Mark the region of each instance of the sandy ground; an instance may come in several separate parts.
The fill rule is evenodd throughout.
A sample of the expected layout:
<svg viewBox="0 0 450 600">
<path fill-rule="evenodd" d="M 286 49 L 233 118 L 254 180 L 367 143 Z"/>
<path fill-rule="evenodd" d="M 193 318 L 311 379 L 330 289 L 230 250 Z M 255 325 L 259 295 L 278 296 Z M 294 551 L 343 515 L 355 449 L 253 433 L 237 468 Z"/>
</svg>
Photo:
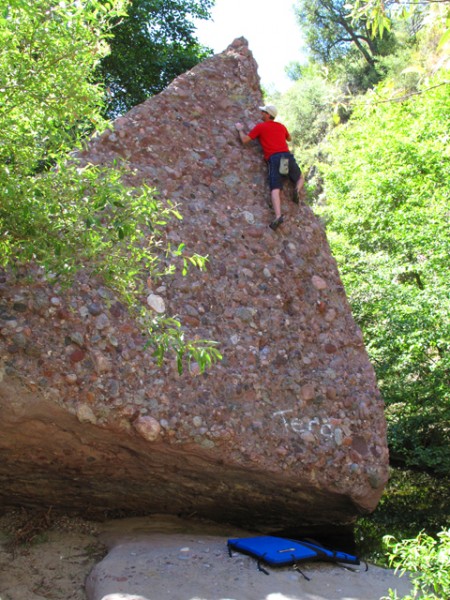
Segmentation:
<svg viewBox="0 0 450 600">
<path fill-rule="evenodd" d="M 379 600 L 388 594 L 389 587 L 397 589 L 400 597 L 408 592 L 409 586 L 406 579 L 395 576 L 393 572 L 370 565 L 367 573 L 363 568 L 348 570 L 332 564 L 304 563 L 300 567 L 309 580 L 291 568 L 269 569 L 269 576 L 258 571 L 256 563 L 252 558 L 236 553 L 229 557 L 226 542 L 229 537 L 252 535 L 232 528 L 200 522 L 185 521 L 172 517 L 159 516 L 94 523 L 77 518 L 57 517 L 15 511 L 0 517 L 0 600 Z"/>
<path fill-rule="evenodd" d="M 60 517 L 56 519 L 46 514 L 27 513 L 23 511 L 12 511 L 0 517 L 0 600 L 42 600 L 46 599 L 86 600 L 85 587 L 86 576 L 97 562 L 102 559 L 106 552 L 106 548 L 99 540 L 99 532 L 96 524 L 76 518 Z"/>
</svg>

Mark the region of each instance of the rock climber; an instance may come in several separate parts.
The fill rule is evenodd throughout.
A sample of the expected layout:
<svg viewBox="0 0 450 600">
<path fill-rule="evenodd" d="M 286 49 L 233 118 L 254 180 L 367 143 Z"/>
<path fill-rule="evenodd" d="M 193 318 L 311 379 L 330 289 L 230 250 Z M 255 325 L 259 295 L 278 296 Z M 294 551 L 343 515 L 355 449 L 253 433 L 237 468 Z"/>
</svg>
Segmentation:
<svg viewBox="0 0 450 600">
<path fill-rule="evenodd" d="M 244 134 L 244 127 L 241 122 L 235 125 L 243 145 L 257 138 L 262 147 L 265 160 L 268 164 L 269 186 L 270 185 L 272 206 L 275 213 L 275 219 L 269 225 L 275 231 L 283 222 L 284 218 L 281 212 L 281 197 L 280 193 L 283 186 L 283 176 L 287 175 L 295 185 L 293 201 L 298 204 L 299 198 L 304 196 L 304 178 L 296 161 L 287 144 L 291 137 L 286 127 L 282 123 L 274 121 L 278 113 L 276 106 L 270 105 L 260 107 L 262 122 L 258 123 L 248 134 Z"/>
</svg>

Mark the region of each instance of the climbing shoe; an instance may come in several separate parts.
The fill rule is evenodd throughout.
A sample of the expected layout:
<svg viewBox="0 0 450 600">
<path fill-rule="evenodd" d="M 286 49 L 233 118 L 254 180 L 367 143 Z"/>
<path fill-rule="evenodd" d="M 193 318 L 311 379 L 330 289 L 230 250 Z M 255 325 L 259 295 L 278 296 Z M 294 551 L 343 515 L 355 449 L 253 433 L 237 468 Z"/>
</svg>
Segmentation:
<svg viewBox="0 0 450 600">
<path fill-rule="evenodd" d="M 284 221 L 284 218 L 281 214 L 281 216 L 270 223 L 269 227 L 273 230 L 275 231 Z"/>
</svg>

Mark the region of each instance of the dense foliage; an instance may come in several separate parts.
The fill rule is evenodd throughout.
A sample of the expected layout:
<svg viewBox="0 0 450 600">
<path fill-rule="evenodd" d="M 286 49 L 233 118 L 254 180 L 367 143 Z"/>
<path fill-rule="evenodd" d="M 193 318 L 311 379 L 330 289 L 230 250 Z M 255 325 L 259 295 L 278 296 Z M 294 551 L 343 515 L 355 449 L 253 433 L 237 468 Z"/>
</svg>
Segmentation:
<svg viewBox="0 0 450 600">
<path fill-rule="evenodd" d="M 383 37 L 373 37 L 367 27 L 367 17 L 363 14 L 356 16 L 351 14 L 351 8 L 347 0 L 299 0 L 297 7 L 297 18 L 305 36 L 307 45 L 312 59 L 318 63 L 345 74 L 346 81 L 353 91 L 365 90 L 380 80 L 381 72 L 378 68 L 377 58 L 392 53 L 396 43 L 395 35 L 391 32 L 387 32 Z"/>
<path fill-rule="evenodd" d="M 120 169 L 83 167 L 77 164 L 73 151 L 80 147 L 87 135 L 106 126 L 101 117 L 103 106 L 103 88 L 93 83 L 93 72 L 107 52 L 108 29 L 112 20 L 122 17 L 126 6 L 124 0 L 112 0 L 108 3 L 93 0 L 67 3 L 50 0 L 36 0 L 31 4 L 24 0 L 0 0 L 0 267 L 14 268 L 32 262 L 56 283 L 69 281 L 69 277 L 82 267 L 93 275 L 99 275 L 129 302 L 131 309 L 141 313 L 161 360 L 167 350 L 175 349 L 180 369 L 182 358 L 199 360 L 200 369 L 219 357 L 217 350 L 208 343 L 185 341 L 179 323 L 173 320 L 156 319 L 144 313 L 140 299 L 143 282 L 149 277 L 156 279 L 173 270 L 173 260 L 168 266 L 163 252 L 180 261 L 182 269 L 190 262 L 200 266 L 205 262 L 202 257 L 185 255 L 182 247 L 174 251 L 160 247 L 162 229 L 168 218 L 181 218 L 170 202 L 163 205 L 151 188 L 132 189 L 122 186 Z"/>
<path fill-rule="evenodd" d="M 450 529 L 440 531 L 436 539 L 423 532 L 413 539 L 398 541 L 390 535 L 385 538 L 390 558 L 390 566 L 396 567 L 402 574 L 409 573 L 413 583 L 413 592 L 402 600 L 413 600 L 418 597 L 424 600 L 440 600 L 450 597 Z M 391 589 L 389 599 L 398 600 L 398 594 Z"/>
<path fill-rule="evenodd" d="M 114 20 L 113 37 L 110 41 L 111 52 L 101 60 L 98 73 L 108 90 L 107 115 L 112 117 L 122 114 L 151 96 L 163 90 L 175 77 L 188 70 L 208 55 L 210 51 L 199 44 L 195 36 L 194 18 L 205 19 L 209 17 L 209 12 L 215 0 L 131 0 L 126 18 L 118 18 Z"/>
<path fill-rule="evenodd" d="M 330 140 L 328 164 L 324 165 L 327 205 L 320 211 L 326 219 L 329 238 L 340 267 L 356 318 L 364 330 L 368 350 L 376 368 L 381 391 L 388 407 L 392 456 L 408 465 L 431 469 L 438 473 L 447 473 L 450 467 L 448 448 L 450 440 L 450 320 L 450 283 L 448 279 L 448 258 L 450 254 L 449 206 L 450 192 L 450 157 L 448 139 L 448 125 L 450 118 L 450 86 L 438 77 L 429 81 L 423 93 L 400 102 L 362 104 L 356 109 L 349 125 L 338 129 Z"/>
<path fill-rule="evenodd" d="M 11 1 L 1 0 L 0 35 L 1 44 L 0 65 L 1 96 L 0 115 L 0 164 L 1 222 L 0 255 L 3 266 L 10 261 L 25 260 L 35 255 L 38 261 L 52 262 L 50 248 L 54 248 L 55 258 L 65 251 L 66 242 L 69 246 L 68 259 L 72 255 L 74 238 L 70 234 L 77 216 L 72 214 L 72 207 L 81 199 L 80 204 L 89 207 L 91 203 L 81 200 L 86 194 L 82 193 L 83 188 L 94 184 L 93 180 L 81 182 L 86 176 L 78 177 L 75 167 L 65 165 L 65 159 L 90 130 L 104 126 L 101 118 L 102 90 L 91 82 L 88 75 L 107 50 L 104 30 L 108 22 L 107 10 L 94 1 L 85 6 L 75 2 L 70 8 L 51 0 L 39 0 L 32 5 L 20 0 Z M 124 2 L 115 2 L 110 8 L 109 15 L 123 14 Z M 85 229 L 84 224 L 77 227 L 80 232 Z"/>
</svg>

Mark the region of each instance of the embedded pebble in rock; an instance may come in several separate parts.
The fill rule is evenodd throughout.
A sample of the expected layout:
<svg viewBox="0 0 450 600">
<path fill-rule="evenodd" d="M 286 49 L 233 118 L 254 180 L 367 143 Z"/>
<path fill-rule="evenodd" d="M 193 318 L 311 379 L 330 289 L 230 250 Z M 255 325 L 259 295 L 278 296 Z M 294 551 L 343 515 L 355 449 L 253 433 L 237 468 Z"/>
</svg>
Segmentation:
<svg viewBox="0 0 450 600">
<path fill-rule="evenodd" d="M 103 313 L 99 315 L 98 316 L 95 321 L 95 325 L 98 330 L 102 330 L 109 326 L 109 321 L 108 317 L 104 314 Z"/>
<path fill-rule="evenodd" d="M 74 332 L 69 335 L 71 341 L 80 346 L 82 346 L 84 342 L 84 339 L 82 334 L 78 332 Z"/>
<path fill-rule="evenodd" d="M 105 356 L 101 353 L 97 351 L 92 353 L 94 367 L 98 374 L 106 373 L 112 370 L 112 366 L 110 360 Z"/>
<path fill-rule="evenodd" d="M 0 274 L 0 501 L 6 504 L 45 505 L 94 512 L 195 514 L 264 531 L 320 522 L 351 523 L 358 515 L 375 509 L 388 477 L 388 456 L 383 405 L 360 331 L 354 321 L 324 229 L 307 204 L 292 202 L 292 184 L 286 180 L 282 194 L 283 225 L 274 233 L 267 225 L 273 220 L 265 161 L 257 141 L 243 147 L 234 126 L 240 120 L 247 131 L 261 118 L 258 108 L 263 102 L 257 66 L 245 40 L 240 37 L 223 52 L 206 60 L 176 79 L 166 89 L 116 120 L 110 129 L 93 139 L 78 155 L 81 165 L 123 163 L 125 184 L 155 186 L 162 201 L 176 202 L 183 219 L 169 221 L 163 239 L 173 249 L 185 242 L 185 254 L 209 256 L 204 270 L 191 267 L 183 277 L 183 257 L 173 258 L 177 270 L 169 277 L 153 280 L 148 272 L 142 275 L 142 307 L 151 318 L 164 314 L 178 317 L 185 340 L 215 340 L 224 360 L 203 371 L 198 360 L 187 361 L 180 376 L 174 356 L 167 354 L 160 368 L 140 323 L 101 280 L 94 278 L 89 264 L 66 289 L 36 266 Z M 169 260 L 161 248 L 162 266 Z"/>
<path fill-rule="evenodd" d="M 95 424 L 96 422 L 96 418 L 91 408 L 84 404 L 78 406 L 77 409 L 76 413 L 78 418 L 80 422 L 87 422 Z"/>
<path fill-rule="evenodd" d="M 300 390 L 300 396 L 302 400 L 309 401 L 314 399 L 315 395 L 315 390 L 313 385 L 311 384 L 307 384 L 303 386 L 302 386 Z"/>
<path fill-rule="evenodd" d="M 252 224 L 255 222 L 254 216 L 251 212 L 247 211 L 245 211 L 244 210 L 243 215 L 247 223 Z"/>
<path fill-rule="evenodd" d="M 327 288 L 327 284 L 325 280 L 324 282 L 324 279 L 316 275 L 315 274 L 312 278 L 312 282 L 315 288 L 319 290 L 324 290 Z"/>
<path fill-rule="evenodd" d="M 94 316 L 98 316 L 101 314 L 102 310 L 102 306 L 96 303 L 91 303 L 87 308 L 88 313 L 89 313 Z"/>
<path fill-rule="evenodd" d="M 147 303 L 155 312 L 160 313 L 164 313 L 165 311 L 165 304 L 163 299 L 159 296 L 154 294 L 150 294 L 147 298 Z"/>
<path fill-rule="evenodd" d="M 137 419 L 134 423 L 134 427 L 143 438 L 150 442 L 154 442 L 159 438 L 161 431 L 161 426 L 159 422 L 155 419 L 151 417 L 147 416 L 142 416 Z"/>
</svg>

